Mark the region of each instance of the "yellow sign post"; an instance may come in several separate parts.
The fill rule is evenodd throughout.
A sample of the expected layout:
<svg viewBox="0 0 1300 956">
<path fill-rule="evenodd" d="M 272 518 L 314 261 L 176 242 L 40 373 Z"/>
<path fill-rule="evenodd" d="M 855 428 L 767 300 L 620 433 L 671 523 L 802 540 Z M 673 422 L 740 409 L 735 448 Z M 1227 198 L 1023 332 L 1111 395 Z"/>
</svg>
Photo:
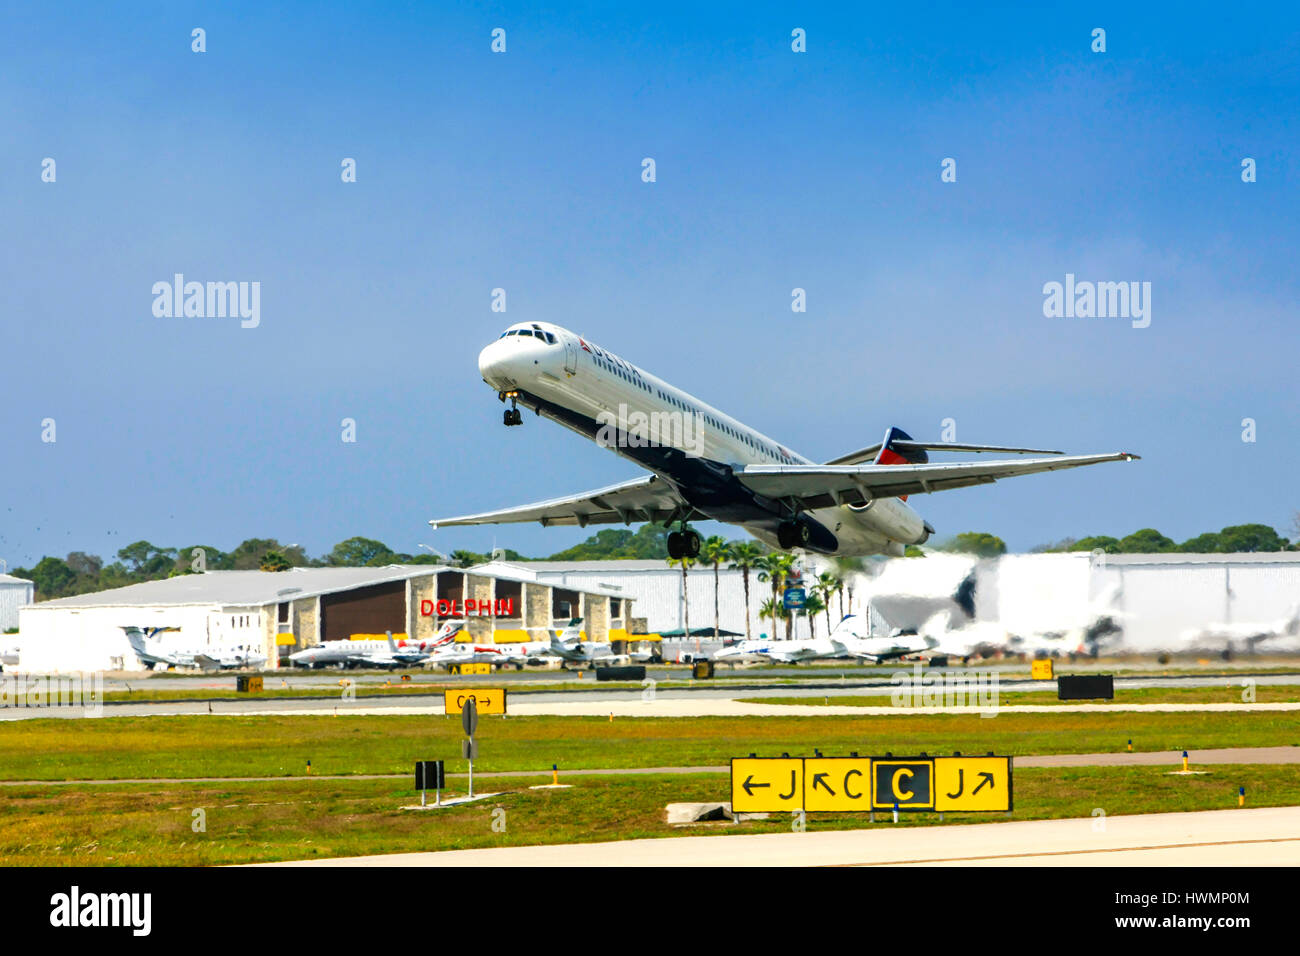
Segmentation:
<svg viewBox="0 0 1300 956">
<path fill-rule="evenodd" d="M 733 813 L 752 813 L 802 810 L 812 812 L 912 811 L 951 812 L 1009 812 L 1013 809 L 1012 757 L 990 756 L 881 757 L 733 758 L 731 762 L 731 800 Z"/>
<path fill-rule="evenodd" d="M 731 803 L 733 812 L 774 812 L 799 810 L 804 808 L 804 760 L 800 758 L 751 758 L 733 758 L 731 762 Z"/>
<path fill-rule="evenodd" d="M 475 688 L 474 689 L 450 690 L 444 692 L 445 715 L 458 715 L 462 713 L 467 700 L 474 699 L 479 715 L 507 714 L 506 688 Z"/>
<path fill-rule="evenodd" d="M 818 757 L 804 759 L 804 809 L 808 811 L 829 811 L 834 812 L 870 810 L 871 759 L 852 757 L 842 758 Z"/>
<path fill-rule="evenodd" d="M 1031 679 L 1036 680 L 1054 680 L 1054 661 L 1050 658 L 1034 659 L 1031 664 Z"/>
<path fill-rule="evenodd" d="M 1012 807 L 1012 762 L 1010 756 L 985 756 L 981 757 L 935 757 L 935 810 L 939 812 L 965 812 L 1010 811 Z"/>
</svg>

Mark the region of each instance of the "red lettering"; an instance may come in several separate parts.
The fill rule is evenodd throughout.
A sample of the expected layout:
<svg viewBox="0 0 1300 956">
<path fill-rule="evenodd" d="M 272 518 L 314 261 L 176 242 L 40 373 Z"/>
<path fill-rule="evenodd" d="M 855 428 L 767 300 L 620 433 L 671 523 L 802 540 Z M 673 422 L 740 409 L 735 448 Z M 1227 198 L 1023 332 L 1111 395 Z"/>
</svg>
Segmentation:
<svg viewBox="0 0 1300 956">
<path fill-rule="evenodd" d="M 477 608 L 477 602 L 473 599 L 466 599 L 464 603 L 466 616 L 476 612 Z"/>
<path fill-rule="evenodd" d="M 420 612 L 422 616 L 429 616 L 433 615 L 434 605 L 432 601 L 427 599 L 420 602 Z"/>
<path fill-rule="evenodd" d="M 440 599 L 437 603 L 437 614 L 441 617 L 449 616 L 452 612 L 450 602 L 444 599 Z"/>
</svg>

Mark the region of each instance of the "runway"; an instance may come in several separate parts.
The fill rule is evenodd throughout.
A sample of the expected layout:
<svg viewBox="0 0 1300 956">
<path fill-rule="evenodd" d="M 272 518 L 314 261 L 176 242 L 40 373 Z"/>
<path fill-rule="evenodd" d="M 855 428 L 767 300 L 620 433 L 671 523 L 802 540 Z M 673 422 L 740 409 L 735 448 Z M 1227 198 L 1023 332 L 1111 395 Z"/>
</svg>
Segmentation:
<svg viewBox="0 0 1300 956">
<path fill-rule="evenodd" d="M 608 842 L 398 854 L 272 864 L 276 866 L 493 867 L 556 866 L 1034 866 L 1289 866 L 1300 864 L 1300 808 L 1284 807 L 943 826 L 747 835 L 731 834 Z"/>
</svg>

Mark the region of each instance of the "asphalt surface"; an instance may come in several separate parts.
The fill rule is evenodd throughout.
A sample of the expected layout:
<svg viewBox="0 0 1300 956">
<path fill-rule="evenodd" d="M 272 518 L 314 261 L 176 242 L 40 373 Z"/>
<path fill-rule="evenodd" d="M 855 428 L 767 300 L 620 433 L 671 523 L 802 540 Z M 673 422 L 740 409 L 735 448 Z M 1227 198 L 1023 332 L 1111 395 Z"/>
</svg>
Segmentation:
<svg viewBox="0 0 1300 956">
<path fill-rule="evenodd" d="M 385 855 L 263 865 L 282 866 L 419 866 L 423 867 L 504 866 L 1068 866 L 1293 866 L 1300 862 L 1300 808 L 1286 807 L 1192 812 L 960 825 L 768 834 L 736 834 Z"/>
<path fill-rule="evenodd" d="M 845 671 L 837 677 L 834 672 L 790 684 L 757 677 L 753 680 L 700 681 L 685 687 L 610 688 L 589 679 L 573 678 L 569 689 L 529 691 L 526 683 L 558 680 L 555 671 L 525 677 L 465 679 L 464 686 L 507 686 L 510 691 L 510 712 L 519 715 L 714 716 L 840 716 L 935 712 L 935 708 L 896 708 L 885 703 L 899 688 L 889 674 Z M 202 700 L 110 701 L 97 714 L 78 707 L 0 707 L 0 720 L 97 716 L 170 716 L 200 714 L 251 715 L 290 714 L 320 715 L 429 714 L 443 712 L 443 691 L 365 696 L 366 685 L 380 683 L 386 678 L 373 675 L 356 685 L 356 696 L 346 697 L 337 671 L 326 674 L 307 674 L 268 679 L 270 694 L 233 697 L 234 678 L 148 678 L 138 682 L 105 682 L 104 691 L 124 689 L 171 690 L 232 690 L 232 696 Z M 1231 675 L 1159 675 L 1116 678 L 1116 690 L 1147 688 L 1242 688 L 1249 679 L 1257 686 L 1300 686 L 1300 673 L 1242 673 Z M 998 705 L 998 712 L 1047 712 L 1102 708 L 1116 710 L 1300 710 L 1300 704 L 1252 704 L 1229 702 L 1214 704 L 1128 704 L 1122 700 L 1100 704 L 1064 705 Z M 881 697 L 883 707 L 771 705 L 740 703 L 737 698 L 788 697 L 829 698 L 842 696 Z M 998 692 L 1055 691 L 1057 682 L 998 676 Z M 282 679 L 290 689 L 321 690 L 319 696 L 278 698 L 271 695 Z M 948 708 L 944 712 L 980 712 L 980 708 Z M 664 672 L 664 679 L 682 680 L 682 672 Z M 925 669 L 925 676 L 945 674 L 943 669 Z"/>
</svg>

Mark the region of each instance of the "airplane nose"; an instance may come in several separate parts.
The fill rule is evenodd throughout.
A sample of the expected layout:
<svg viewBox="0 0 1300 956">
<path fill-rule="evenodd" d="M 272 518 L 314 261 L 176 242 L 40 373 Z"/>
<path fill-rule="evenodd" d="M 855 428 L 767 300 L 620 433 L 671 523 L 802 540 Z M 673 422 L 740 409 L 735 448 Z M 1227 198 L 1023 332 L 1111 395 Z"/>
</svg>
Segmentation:
<svg viewBox="0 0 1300 956">
<path fill-rule="evenodd" d="M 518 383 L 521 354 L 517 344 L 507 339 L 500 339 L 486 346 L 480 353 L 478 363 L 481 376 L 487 383 L 501 390 L 515 387 Z"/>
</svg>

